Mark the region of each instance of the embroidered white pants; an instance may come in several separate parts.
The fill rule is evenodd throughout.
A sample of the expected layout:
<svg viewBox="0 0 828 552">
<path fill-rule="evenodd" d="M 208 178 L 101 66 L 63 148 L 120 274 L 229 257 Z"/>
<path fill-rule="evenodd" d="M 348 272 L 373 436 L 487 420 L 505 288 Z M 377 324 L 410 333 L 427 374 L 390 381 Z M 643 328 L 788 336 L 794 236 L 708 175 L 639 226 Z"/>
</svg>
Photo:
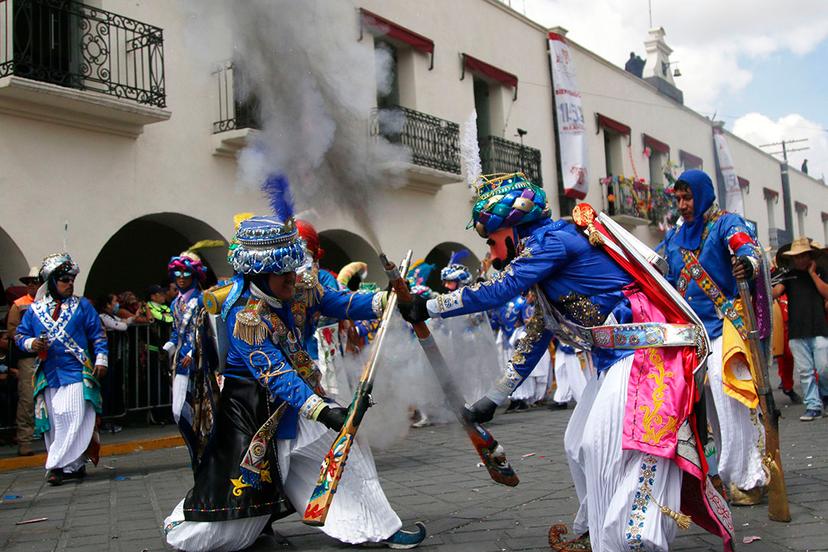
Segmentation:
<svg viewBox="0 0 828 552">
<path fill-rule="evenodd" d="M 559 347 L 555 353 L 555 360 L 554 369 L 556 384 L 556 389 L 553 398 L 554 402 L 565 403 L 573 399 L 579 403 L 587 383 L 587 379 L 582 369 L 578 354 L 570 354 L 563 352 Z"/>
<path fill-rule="evenodd" d="M 58 468 L 69 473 L 77 471 L 83 466 L 86 460 L 85 453 L 94 434 L 96 415 L 93 405 L 84 399 L 82 381 L 57 388 L 46 388 L 43 392 L 50 423 L 50 430 L 44 435 L 45 443 L 48 452 L 45 469 L 49 470 Z"/>
<path fill-rule="evenodd" d="M 189 405 L 186 404 L 186 395 L 189 383 L 189 376 L 184 374 L 175 374 L 172 385 L 172 411 L 175 423 L 178 424 L 184 409 L 187 407 L 188 411 L 185 415 L 185 420 L 191 420 L 192 418 Z"/>
<path fill-rule="evenodd" d="M 622 435 L 627 394 L 627 386 L 633 355 L 616 362 L 609 370 L 588 382 L 571 418 L 565 434 L 565 448 L 580 504 L 573 527 L 573 534 L 580 534 L 589 529 L 593 552 L 616 552 L 630 550 L 667 551 L 677 532 L 675 522 L 660 512 L 658 504 L 679 511 L 682 474 L 680 469 L 672 461 L 635 451 L 622 450 Z"/>
<path fill-rule="evenodd" d="M 712 353 L 708 358 L 706 396 L 707 415 L 712 429 L 718 455 L 718 473 L 726 485 L 732 483 L 742 490 L 749 490 L 768 483 L 762 465 L 762 456 L 764 449 L 764 428 L 759 419 L 756 409 L 751 409 L 724 393 L 722 374 L 722 337 L 712 340 Z M 738 379 L 751 379 L 750 372 L 746 364 L 740 362 L 734 371 Z"/>
<path fill-rule="evenodd" d="M 401 528 L 402 523 L 391 507 L 380 485 L 370 448 L 361 446 L 357 440 L 352 449 L 324 526 L 319 528 L 328 535 L 345 543 L 354 544 L 385 540 Z M 318 478 L 321 464 L 337 434 L 320 423 L 300 418 L 296 439 L 278 441 L 279 465 L 286 494 L 299 514 L 303 513 Z M 165 521 L 164 528 L 168 544 L 179 550 L 190 552 L 204 551 L 231 552 L 249 547 L 262 532 L 270 515 L 216 522 L 200 522 L 184 521 L 183 499 Z"/>
</svg>

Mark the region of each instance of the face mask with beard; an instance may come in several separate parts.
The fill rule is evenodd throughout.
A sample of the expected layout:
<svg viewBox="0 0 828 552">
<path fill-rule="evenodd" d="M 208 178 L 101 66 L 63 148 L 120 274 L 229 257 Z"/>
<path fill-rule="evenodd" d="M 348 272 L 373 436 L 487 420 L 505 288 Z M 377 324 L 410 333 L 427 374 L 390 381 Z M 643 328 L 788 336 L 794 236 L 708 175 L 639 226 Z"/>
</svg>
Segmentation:
<svg viewBox="0 0 828 552">
<path fill-rule="evenodd" d="M 497 270 L 501 270 L 516 257 L 515 232 L 513 228 L 502 228 L 489 235 L 487 242 L 490 248 L 492 262 L 492 266 Z"/>
</svg>

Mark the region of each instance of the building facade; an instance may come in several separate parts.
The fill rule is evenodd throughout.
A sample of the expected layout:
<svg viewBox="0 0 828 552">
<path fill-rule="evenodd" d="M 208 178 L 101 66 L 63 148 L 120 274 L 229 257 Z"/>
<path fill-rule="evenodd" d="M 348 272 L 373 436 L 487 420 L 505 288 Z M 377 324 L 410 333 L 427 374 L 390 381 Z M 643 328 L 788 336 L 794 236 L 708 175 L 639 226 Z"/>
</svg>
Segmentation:
<svg viewBox="0 0 828 552">
<path fill-rule="evenodd" d="M 54 4 L 38 0 L 0 0 L 0 187 L 6 200 L 0 204 L 0 279 L 7 288 L 46 254 L 66 248 L 82 266 L 78 289 L 90 296 L 125 289 L 140 290 L 164 278 L 166 259 L 201 239 L 229 239 L 236 212 L 267 213 L 266 201 L 256 191 L 239 187 L 237 155 L 257 133 L 256 103 L 235 94 L 232 30 L 218 24 L 209 55 L 193 47 L 191 22 L 186 2 L 95 0 Z M 365 115 L 365 143 L 379 136 L 406 149 L 410 156 L 397 170 L 403 177 L 402 185 L 372 193 L 370 219 L 333 206 L 304 213 L 321 232 L 327 257 L 322 263 L 335 270 L 350 260 L 367 261 L 370 279 L 383 279 L 375 255 L 380 248 L 397 257 L 409 248 L 429 262 L 445 263 L 451 251 L 465 246 L 480 260 L 487 247 L 467 226 L 472 194 L 462 181 L 459 156 L 460 126 L 477 111 L 477 136 L 484 173 L 524 170 L 550 193 L 553 216 L 567 216 L 571 202 L 561 197 L 547 30 L 495 0 L 353 1 L 337 32 L 349 33 L 373 61 L 378 48 L 390 62 L 390 80 L 377 96 L 376 110 Z M 670 175 L 696 165 L 715 175 L 713 122 L 682 105 L 669 70 L 656 74 L 650 61 L 640 79 L 578 45 L 576 35 L 567 38 L 577 71 L 586 128 L 590 190 L 584 200 L 608 211 L 652 246 L 662 239 L 665 206 L 660 192 Z M 779 246 L 782 238 L 803 234 L 828 242 L 828 191 L 823 183 L 788 167 L 789 190 L 783 190 L 781 162 L 725 131 L 743 188 L 746 216 L 756 223 L 762 241 Z M 669 57 L 663 31 L 653 30 L 647 44 L 652 60 Z M 207 262 L 218 277 L 228 274 L 223 247 L 203 251 Z M 404 123 L 391 128 L 383 123 L 382 113 L 402 114 Z"/>
</svg>

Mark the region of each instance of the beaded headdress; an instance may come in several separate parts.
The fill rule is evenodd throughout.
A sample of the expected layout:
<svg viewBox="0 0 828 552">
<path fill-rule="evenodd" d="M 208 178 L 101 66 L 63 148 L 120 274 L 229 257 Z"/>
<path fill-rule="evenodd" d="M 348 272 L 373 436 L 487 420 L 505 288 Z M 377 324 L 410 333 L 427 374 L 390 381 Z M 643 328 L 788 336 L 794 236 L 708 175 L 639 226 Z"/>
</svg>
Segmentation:
<svg viewBox="0 0 828 552">
<path fill-rule="evenodd" d="M 77 275 L 79 272 L 79 266 L 73 260 L 68 253 L 51 254 L 43 259 L 40 270 L 40 275 L 41 281 L 45 283 L 53 273 L 58 277 L 66 275 Z"/>
<path fill-rule="evenodd" d="M 545 190 L 531 183 L 522 172 L 516 173 L 485 175 L 480 177 L 476 186 L 475 201 L 472 212 L 472 219 L 467 228 L 473 227 L 483 238 L 501 228 L 517 226 L 549 217 Z"/>
<path fill-rule="evenodd" d="M 471 274 L 468 268 L 459 262 L 469 255 L 469 251 L 464 249 L 457 252 L 452 252 L 448 265 L 441 270 L 441 281 L 456 281 L 463 285 L 468 284 L 471 280 Z"/>
</svg>

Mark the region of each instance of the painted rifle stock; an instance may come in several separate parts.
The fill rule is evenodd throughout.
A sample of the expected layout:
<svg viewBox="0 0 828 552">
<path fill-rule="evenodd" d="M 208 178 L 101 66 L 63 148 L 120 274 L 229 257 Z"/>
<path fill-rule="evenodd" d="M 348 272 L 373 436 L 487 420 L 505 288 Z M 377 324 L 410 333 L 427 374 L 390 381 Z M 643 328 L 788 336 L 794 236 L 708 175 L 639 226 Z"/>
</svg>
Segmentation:
<svg viewBox="0 0 828 552">
<path fill-rule="evenodd" d="M 487 429 L 478 423 L 469 423 L 461 416 L 466 403 L 458 392 L 452 376 L 440 351 L 426 324 L 422 322 L 412 326 L 452 409 L 468 435 L 482 462 L 495 482 L 508 486 L 517 486 L 519 479 L 508 461 L 502 448 Z M 400 302 L 404 303 L 412 301 L 407 284 L 401 274 L 382 254 L 380 258 L 390 282 Z"/>
<path fill-rule="evenodd" d="M 762 411 L 766 435 L 765 440 L 766 449 L 763 463 L 768 469 L 770 476 L 768 487 L 768 516 L 771 520 L 783 522 L 790 522 L 791 518 L 779 446 L 778 419 L 778 413 L 775 407 L 773 394 L 768 384 L 769 379 L 767 371 L 767 365 L 763 358 L 764 353 L 760 340 L 750 294 L 747 282 L 743 280 L 738 280 L 739 293 L 745 312 L 745 324 L 749 334 L 749 341 L 752 364 L 752 375 L 756 384 L 760 405 Z"/>
<path fill-rule="evenodd" d="M 321 465 L 319 478 L 306 507 L 302 522 L 312 526 L 320 526 L 324 524 L 346 464 L 356 433 L 369 406 L 368 399 L 372 390 L 376 365 L 389 321 L 396 307 L 397 294 L 392 292 L 389 296 L 375 339 L 371 354 L 364 367 L 343 426 L 330 448 Z M 406 270 L 410 263 L 412 252 L 409 250 L 401 266 Z"/>
</svg>

